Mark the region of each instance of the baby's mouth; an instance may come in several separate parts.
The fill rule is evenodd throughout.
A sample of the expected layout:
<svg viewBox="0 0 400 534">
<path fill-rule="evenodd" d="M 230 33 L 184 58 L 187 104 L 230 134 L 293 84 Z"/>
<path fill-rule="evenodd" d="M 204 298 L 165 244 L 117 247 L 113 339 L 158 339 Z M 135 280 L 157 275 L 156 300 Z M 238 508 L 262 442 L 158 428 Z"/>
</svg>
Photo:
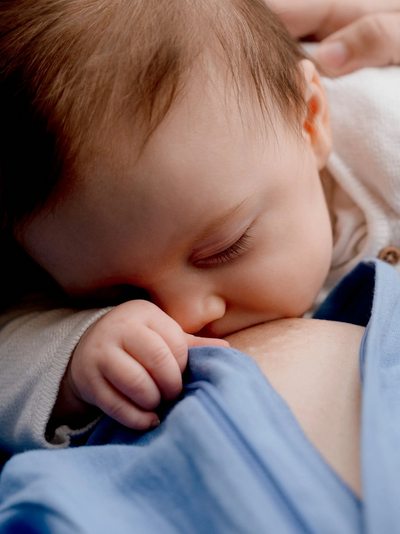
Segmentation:
<svg viewBox="0 0 400 534">
<path fill-rule="evenodd" d="M 234 330 L 226 329 L 218 327 L 219 326 L 214 323 L 210 323 L 205 326 L 201 330 L 194 334 L 195 336 L 209 338 L 222 338 L 227 335 L 229 335 L 234 332 Z"/>
<path fill-rule="evenodd" d="M 226 327 L 224 328 L 214 323 L 210 323 L 204 327 L 194 335 L 199 337 L 214 338 L 218 338 L 222 339 L 230 335 L 242 330 L 243 330 L 260 323 L 254 322 L 256 323 L 252 323 L 244 325 L 239 325 L 236 327 L 229 327 L 231 328 Z"/>
<path fill-rule="evenodd" d="M 276 315 L 268 317 L 248 317 L 248 321 L 244 320 L 237 321 L 236 324 L 233 320 L 230 324 L 224 324 L 219 320 L 208 324 L 195 334 L 193 334 L 200 337 L 217 338 L 222 339 L 236 333 L 264 323 L 266 323 L 283 318 Z"/>
</svg>

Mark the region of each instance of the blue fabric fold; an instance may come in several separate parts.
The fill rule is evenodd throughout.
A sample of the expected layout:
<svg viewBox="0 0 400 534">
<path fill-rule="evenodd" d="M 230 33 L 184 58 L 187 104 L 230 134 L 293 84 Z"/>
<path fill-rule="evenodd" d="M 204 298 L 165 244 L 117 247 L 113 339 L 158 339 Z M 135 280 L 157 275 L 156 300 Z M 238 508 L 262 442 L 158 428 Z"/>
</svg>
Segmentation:
<svg viewBox="0 0 400 534">
<path fill-rule="evenodd" d="M 272 387 L 251 358 L 233 349 L 202 347 L 191 349 L 184 391 L 178 402 L 164 406 L 161 426 L 147 434 L 131 431 L 105 417 L 94 430 L 85 446 L 57 451 L 35 451 L 19 454 L 7 462 L 0 479 L 0 533 L 96 533 L 231 534 L 274 533 L 355 534 L 359 533 L 390 534 L 400 531 L 400 390 L 400 279 L 394 269 L 375 260 L 361 264 L 337 286 L 317 313 L 318 318 L 368 324 L 360 351 L 360 368 L 363 380 L 362 449 L 363 504 L 327 464 L 305 436 L 288 406 Z"/>
</svg>

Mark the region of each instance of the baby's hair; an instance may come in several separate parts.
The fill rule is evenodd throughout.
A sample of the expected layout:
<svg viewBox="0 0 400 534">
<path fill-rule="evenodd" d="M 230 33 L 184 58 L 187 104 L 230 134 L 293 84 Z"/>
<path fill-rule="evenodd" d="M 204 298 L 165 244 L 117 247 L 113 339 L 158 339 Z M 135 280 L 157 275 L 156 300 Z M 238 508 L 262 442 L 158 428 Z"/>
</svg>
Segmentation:
<svg viewBox="0 0 400 534">
<path fill-rule="evenodd" d="M 211 58 L 223 59 L 228 67 L 239 100 L 247 92 L 260 108 L 266 120 L 272 115 L 271 105 L 293 124 L 299 124 L 305 110 L 302 77 L 298 65 L 303 55 L 281 24 L 262 0 L 3 0 L 0 4 L 0 229 L 10 231 L 22 224 L 48 201 L 55 201 L 73 186 L 77 175 L 77 165 L 90 155 L 97 144 L 104 144 L 113 128 L 122 121 L 136 131 L 139 125 L 148 137 L 162 121 L 182 91 L 198 58 L 204 57 L 205 52 L 212 50 Z"/>
</svg>

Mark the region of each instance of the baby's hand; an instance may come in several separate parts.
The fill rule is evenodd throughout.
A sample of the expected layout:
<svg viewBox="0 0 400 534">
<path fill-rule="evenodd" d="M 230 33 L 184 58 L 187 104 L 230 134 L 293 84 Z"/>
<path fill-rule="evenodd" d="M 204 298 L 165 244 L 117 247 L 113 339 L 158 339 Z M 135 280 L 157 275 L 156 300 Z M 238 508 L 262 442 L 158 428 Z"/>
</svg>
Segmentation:
<svg viewBox="0 0 400 534">
<path fill-rule="evenodd" d="M 144 430 L 158 424 L 158 416 L 152 411 L 159 405 L 161 398 L 172 399 L 179 395 L 182 389 L 182 375 L 187 363 L 188 348 L 203 345 L 230 346 L 223 340 L 199 338 L 185 333 L 177 323 L 152 303 L 138 300 L 127 302 L 116 307 L 91 326 L 81 339 L 73 354 L 64 382 L 69 386 L 70 392 L 77 400 L 99 407 L 102 411 L 126 426 L 138 430 Z"/>
</svg>

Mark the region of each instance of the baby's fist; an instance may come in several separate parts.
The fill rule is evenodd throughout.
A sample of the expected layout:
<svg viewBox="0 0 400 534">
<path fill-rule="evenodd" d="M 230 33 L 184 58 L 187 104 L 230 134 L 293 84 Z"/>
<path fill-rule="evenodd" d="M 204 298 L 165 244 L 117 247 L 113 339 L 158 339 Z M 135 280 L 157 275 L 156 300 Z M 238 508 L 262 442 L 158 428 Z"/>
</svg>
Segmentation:
<svg viewBox="0 0 400 534">
<path fill-rule="evenodd" d="M 226 342 L 219 340 L 198 338 L 185 333 L 178 324 L 154 304 L 146 301 L 137 300 L 127 302 L 116 307 L 91 326 L 81 339 L 74 352 L 64 381 L 70 390 L 66 398 L 73 396 L 78 401 L 99 407 L 103 412 L 125 425 L 136 430 L 145 430 L 159 423 L 158 416 L 153 410 L 157 408 L 162 398 L 171 399 L 179 395 L 182 389 L 182 373 L 186 366 L 189 347 L 199 345 L 214 345 L 229 346 Z"/>
</svg>

